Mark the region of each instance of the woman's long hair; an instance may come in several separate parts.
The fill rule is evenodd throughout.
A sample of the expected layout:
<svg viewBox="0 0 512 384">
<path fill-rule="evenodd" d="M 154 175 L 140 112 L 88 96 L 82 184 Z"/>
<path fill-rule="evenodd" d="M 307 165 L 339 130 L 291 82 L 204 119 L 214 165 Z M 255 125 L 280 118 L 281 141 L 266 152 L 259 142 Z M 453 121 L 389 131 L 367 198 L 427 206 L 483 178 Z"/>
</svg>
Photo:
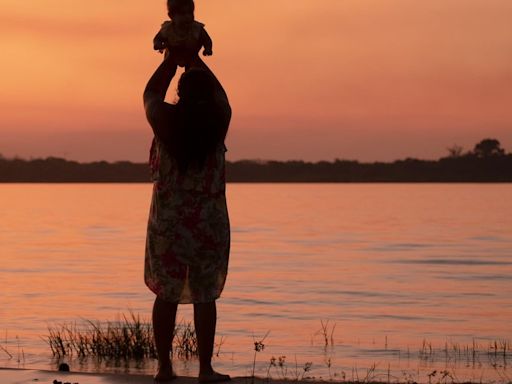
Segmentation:
<svg viewBox="0 0 512 384">
<path fill-rule="evenodd" d="M 178 92 L 179 100 L 176 105 L 178 114 L 178 125 L 175 130 L 172 151 L 181 171 L 186 171 L 190 166 L 199 168 L 204 166 L 208 157 L 215 151 L 224 138 L 222 126 L 223 121 L 220 110 L 215 101 L 215 80 L 209 72 L 201 69 L 190 69 L 181 76 L 178 85 Z"/>
</svg>

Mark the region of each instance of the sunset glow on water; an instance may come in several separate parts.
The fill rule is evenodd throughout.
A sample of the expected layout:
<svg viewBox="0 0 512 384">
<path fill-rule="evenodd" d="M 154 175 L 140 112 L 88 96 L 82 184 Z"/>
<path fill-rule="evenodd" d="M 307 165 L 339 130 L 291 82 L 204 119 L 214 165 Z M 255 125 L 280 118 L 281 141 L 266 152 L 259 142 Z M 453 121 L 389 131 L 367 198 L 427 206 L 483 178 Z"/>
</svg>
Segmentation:
<svg viewBox="0 0 512 384">
<path fill-rule="evenodd" d="M 225 338 L 214 365 L 239 376 L 251 373 L 254 343 L 270 331 L 265 341 L 265 350 L 257 355 L 257 373 L 265 377 L 270 358 L 285 355 L 290 368 L 312 362 L 311 376 L 329 378 L 326 361 L 332 361 L 331 375 L 352 374 L 354 366 L 361 369 L 360 375 L 375 363 L 378 371 L 390 369 L 399 377 L 406 370 L 425 382 L 432 369 L 451 369 L 461 378 L 498 378 L 487 352 L 468 365 L 464 356 L 447 361 L 439 351 L 432 360 L 417 357 L 425 341 L 437 349 L 477 344 L 486 352 L 491 341 L 510 340 L 512 312 L 512 206 L 509 185 L 389 184 L 229 184 L 228 194 L 232 231 L 232 249 L 227 286 L 219 303 L 218 339 Z M 0 309 L 0 343 L 15 356 L 12 360 L 0 351 L 0 366 L 54 368 L 49 348 L 41 338 L 48 334 L 47 327 L 88 320 L 113 321 L 131 310 L 149 320 L 153 296 L 142 282 L 145 229 L 151 192 L 150 184 L 85 184 L 25 185 L 17 184 L 0 186 L 0 213 L 3 224 L 0 231 L 2 299 Z M 74 370 L 153 372 L 155 362 L 121 364 L 71 361 Z M 326 348 L 319 331 L 328 319 L 334 343 Z M 178 372 L 194 374 L 197 362 L 177 363 Z M 192 320 L 190 307 L 181 307 L 177 319 Z M 19 365 L 16 358 L 19 350 L 24 354 Z M 504 362 L 498 359 L 498 369 Z"/>
</svg>

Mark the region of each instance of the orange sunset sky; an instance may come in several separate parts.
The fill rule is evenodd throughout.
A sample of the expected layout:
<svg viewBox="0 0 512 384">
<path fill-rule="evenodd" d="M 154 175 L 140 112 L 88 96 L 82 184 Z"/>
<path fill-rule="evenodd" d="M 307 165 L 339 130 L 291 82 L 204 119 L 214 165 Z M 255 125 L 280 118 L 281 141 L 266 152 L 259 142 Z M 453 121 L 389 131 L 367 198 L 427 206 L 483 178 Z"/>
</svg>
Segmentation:
<svg viewBox="0 0 512 384">
<path fill-rule="evenodd" d="M 228 90 L 234 113 L 227 144 L 229 159 L 299 159 L 312 160 L 355 159 L 363 161 L 390 160 L 407 157 L 436 158 L 447 154 L 446 148 L 456 143 L 470 150 L 481 138 L 496 137 L 508 151 L 512 151 L 512 0 L 196 0 L 196 19 L 203 22 L 214 41 L 214 57 L 205 59 Z M 37 157 L 56 156 L 83 161 L 100 160 L 146 161 L 151 134 L 142 109 L 141 95 L 147 79 L 163 57 L 152 50 L 152 38 L 166 17 L 165 0 L 0 0 L 0 51 L 2 55 L 0 77 L 0 153 L 6 156 Z M 174 83 L 168 99 L 174 101 Z"/>
</svg>

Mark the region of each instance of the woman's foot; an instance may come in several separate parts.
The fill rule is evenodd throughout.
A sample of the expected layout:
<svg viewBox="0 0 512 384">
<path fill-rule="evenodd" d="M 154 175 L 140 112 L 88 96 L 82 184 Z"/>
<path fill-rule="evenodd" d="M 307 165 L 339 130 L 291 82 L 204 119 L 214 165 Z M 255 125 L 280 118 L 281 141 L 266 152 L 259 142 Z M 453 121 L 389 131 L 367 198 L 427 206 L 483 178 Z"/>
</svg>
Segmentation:
<svg viewBox="0 0 512 384">
<path fill-rule="evenodd" d="M 168 383 L 176 379 L 178 377 L 174 373 L 172 369 L 172 366 L 167 366 L 165 367 L 161 367 L 159 368 L 157 373 L 154 377 L 154 382 L 157 383 Z"/>
<path fill-rule="evenodd" d="M 169 376 L 161 376 L 155 375 L 154 378 L 154 383 L 161 384 L 169 383 L 178 378 L 177 377 L 177 376 L 173 374 Z"/>
<path fill-rule="evenodd" d="M 210 383 L 214 383 L 230 381 L 231 379 L 229 375 L 221 374 L 217 372 L 213 371 L 212 371 L 208 373 L 199 374 L 198 381 L 203 384 Z"/>
</svg>

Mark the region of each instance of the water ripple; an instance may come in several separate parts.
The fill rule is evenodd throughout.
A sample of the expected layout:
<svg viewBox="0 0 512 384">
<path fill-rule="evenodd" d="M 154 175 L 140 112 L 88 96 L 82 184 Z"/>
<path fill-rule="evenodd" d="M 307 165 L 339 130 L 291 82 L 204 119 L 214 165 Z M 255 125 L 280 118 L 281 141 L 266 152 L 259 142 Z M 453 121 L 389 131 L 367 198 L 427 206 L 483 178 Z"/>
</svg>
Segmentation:
<svg viewBox="0 0 512 384">
<path fill-rule="evenodd" d="M 424 259 L 413 259 L 409 260 L 405 259 L 396 259 L 385 261 L 389 263 L 408 264 L 422 264 L 445 265 L 467 265 L 469 266 L 474 265 L 478 266 L 485 265 L 499 266 L 503 265 L 505 266 L 512 265 L 512 262 L 504 261 L 489 260 L 477 259 L 455 259 L 428 258 Z"/>
</svg>

